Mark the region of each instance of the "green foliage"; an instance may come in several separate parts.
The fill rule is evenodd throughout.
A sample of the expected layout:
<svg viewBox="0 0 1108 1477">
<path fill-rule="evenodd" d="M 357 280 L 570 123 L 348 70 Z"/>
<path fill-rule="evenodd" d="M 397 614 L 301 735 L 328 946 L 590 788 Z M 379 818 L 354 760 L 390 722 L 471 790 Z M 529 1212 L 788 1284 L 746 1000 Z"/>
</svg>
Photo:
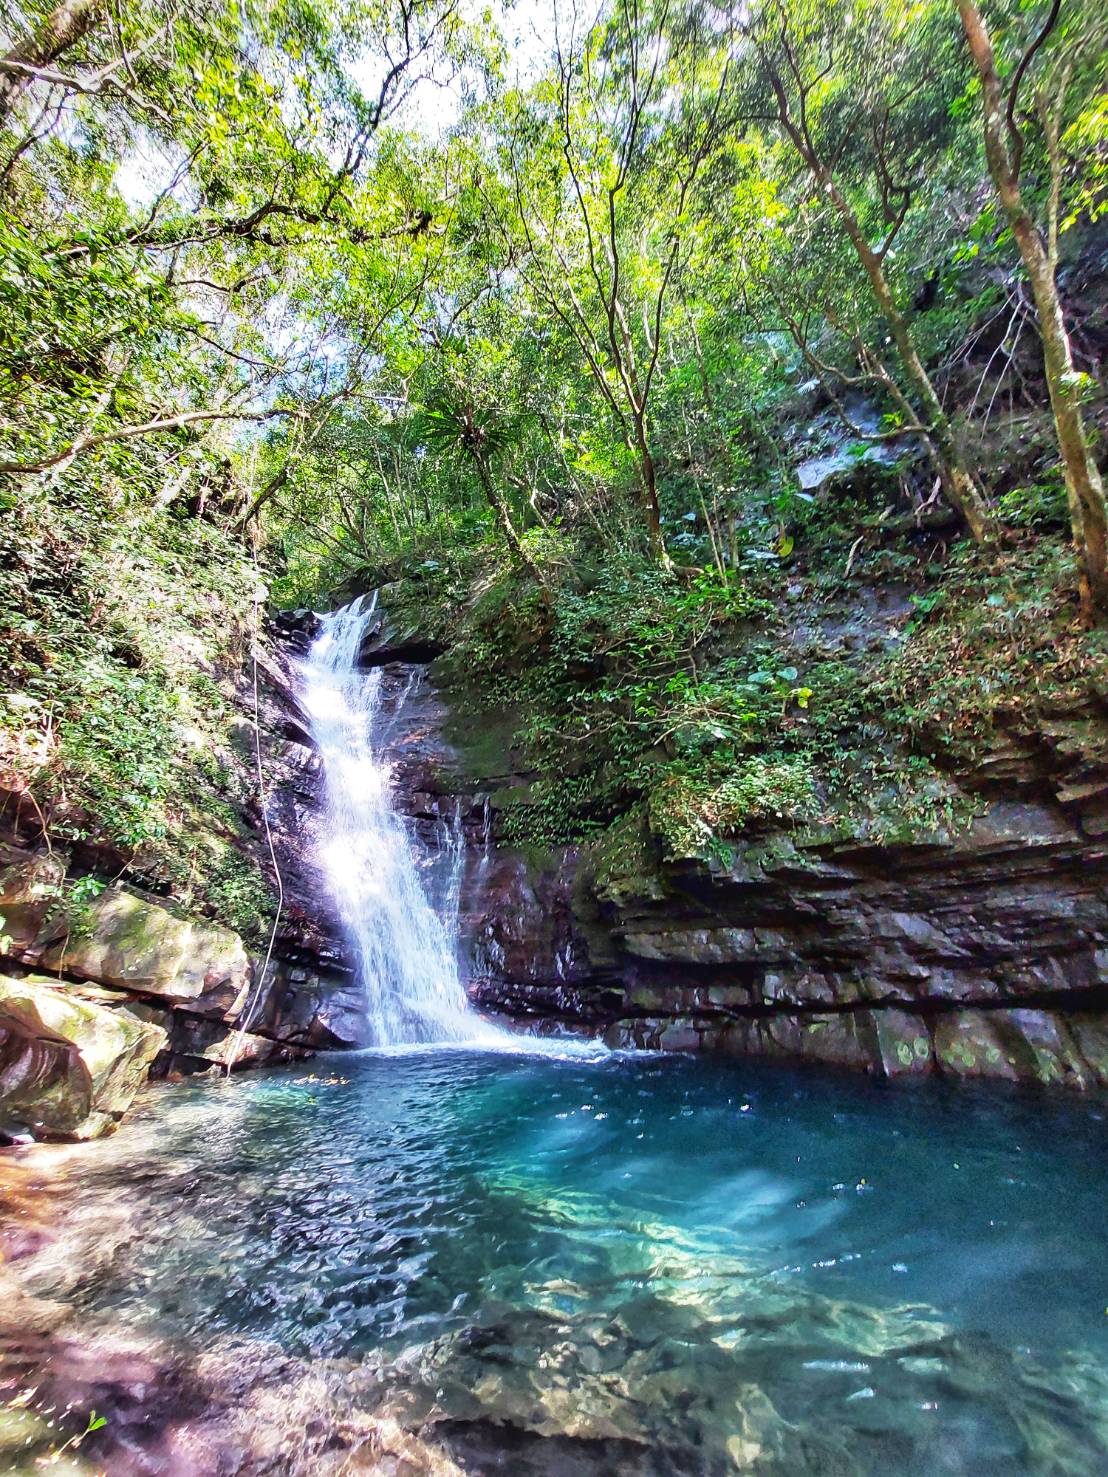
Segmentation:
<svg viewBox="0 0 1108 1477">
<path fill-rule="evenodd" d="M 244 551 L 212 525 L 176 511 L 142 507 L 137 479 L 119 491 L 120 503 L 85 507 L 75 472 L 69 473 L 65 503 L 22 511 L 0 569 L 0 768 L 5 786 L 31 798 L 55 840 L 85 839 L 114 848 L 140 879 L 185 890 L 192 901 L 246 926 L 264 909 L 269 887 L 238 852 L 232 853 L 243 876 L 232 888 L 217 866 L 212 868 L 210 890 L 205 887 L 208 862 L 196 872 L 203 834 L 241 831 L 238 809 L 252 782 L 234 753 L 229 725 L 235 715 L 228 696 L 242 660 L 257 576 Z M 78 906 L 92 896 L 99 880 L 83 877 L 71 885 L 66 901 Z M 131 476 L 156 475 L 156 468 L 137 465 Z"/>
<path fill-rule="evenodd" d="M 1065 528 L 1068 522 L 1067 496 L 1063 477 L 1059 470 L 1028 485 L 1019 485 L 1004 493 L 998 501 L 998 507 L 1006 523 L 1014 527 L 1039 530 Z"/>
<path fill-rule="evenodd" d="M 500 820 L 499 839 L 508 844 L 524 848 L 540 848 L 579 842 L 587 839 L 601 829 L 603 823 L 589 813 L 594 807 L 596 786 L 593 775 L 587 773 L 579 776 L 546 777 L 534 785 L 528 797 L 506 805 Z"/>
<path fill-rule="evenodd" d="M 894 703 L 931 751 L 944 760 L 972 764 L 1003 731 L 1032 730 L 1043 712 L 1078 710 L 1108 681 L 1108 654 L 1101 632 L 1082 632 L 1073 622 L 1072 598 L 1068 594 L 1071 554 L 1064 544 L 1043 543 L 1013 552 L 985 577 L 974 560 L 964 557 L 953 563 L 941 595 L 916 622 L 912 639 L 886 663 L 876 696 Z M 1086 735 L 1086 743 L 1101 745 L 1094 722 Z"/>
<path fill-rule="evenodd" d="M 813 816 L 816 808 L 814 777 L 809 763 L 803 756 L 779 757 L 756 755 L 736 761 L 734 767 L 722 767 L 719 759 L 705 772 L 673 768 L 649 796 L 648 811 L 651 826 L 661 841 L 665 860 L 719 855 L 725 841 L 743 831 L 767 824 L 793 823 Z"/>
<path fill-rule="evenodd" d="M 592 584 L 579 593 L 567 591 L 557 604 L 550 641 L 553 655 L 567 668 L 604 659 L 629 658 L 640 666 L 664 666 L 684 653 L 716 625 L 751 620 L 772 611 L 772 605 L 752 591 L 739 574 L 729 570 L 723 579 L 714 571 L 705 571 L 689 584 L 679 585 L 650 566 L 631 567 L 603 565 L 596 572 Z"/>
<path fill-rule="evenodd" d="M 248 940 L 260 940 L 272 923 L 276 904 L 272 888 L 268 880 L 240 850 L 232 846 L 223 846 L 219 859 L 208 863 L 204 869 L 201 893 L 203 901 L 216 918 L 241 934 Z"/>
<path fill-rule="evenodd" d="M 968 814 L 947 773 L 977 765 L 1006 723 L 1031 724 L 1044 701 L 1078 704 L 1103 677 L 1101 646 L 1073 626 L 1073 565 L 1057 537 L 1069 516 L 1013 236 L 986 183 L 977 78 L 947 0 L 783 0 L 721 17 L 696 6 L 606 10 L 529 83 L 507 85 L 504 47 L 485 17 L 478 35 L 446 0 L 155 4 L 112 9 L 58 60 L 58 82 L 31 82 L 0 123 L 0 513 L 0 780 L 38 806 L 52 832 L 116 847 L 135 875 L 256 934 L 272 908 L 266 877 L 241 854 L 249 779 L 232 742 L 233 703 L 258 581 L 245 526 L 278 602 L 325 604 L 384 584 L 396 618 L 451 646 L 442 673 L 476 727 L 490 713 L 509 726 L 528 785 L 503 812 L 501 839 L 518 845 L 588 841 L 618 876 L 664 856 L 724 859 L 741 831 L 814 827 L 843 838 L 957 827 Z M 1028 64 L 1040 106 L 1021 109 L 1026 196 L 1047 229 L 1053 209 L 1073 272 L 1105 203 L 1103 24 L 1094 6 L 1075 0 Z M 1025 539 L 1015 554 L 967 555 L 941 495 L 953 445 L 969 456 L 998 515 Z M 462 107 L 449 136 L 431 139 L 400 106 L 416 75 L 454 70 Z M 991 9 L 1006 78 L 1039 24 L 1041 7 L 1000 0 Z M 1105 414 L 1089 355 L 1072 378 L 1092 425 Z M 955 421 L 949 439 L 904 346 L 905 333 Z M 903 589 L 895 616 L 865 609 L 886 584 Z M 1065 165 L 1050 192 L 1051 126 Z M 824 456 L 837 468 L 822 480 L 802 473 Z M 361 87 L 381 63 L 384 92 Z"/>
</svg>

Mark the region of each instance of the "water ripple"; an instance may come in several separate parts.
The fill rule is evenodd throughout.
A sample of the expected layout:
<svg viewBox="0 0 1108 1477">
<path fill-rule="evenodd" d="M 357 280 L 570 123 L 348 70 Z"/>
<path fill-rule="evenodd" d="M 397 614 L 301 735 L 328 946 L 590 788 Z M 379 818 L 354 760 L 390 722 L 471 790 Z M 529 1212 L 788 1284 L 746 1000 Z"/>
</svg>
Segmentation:
<svg viewBox="0 0 1108 1477">
<path fill-rule="evenodd" d="M 320 1389 L 334 1420 L 370 1419 L 473 1472 L 518 1461 L 522 1472 L 854 1472 L 1079 1473 L 1101 1470 L 1108 1422 L 1104 1201 L 1108 1164 L 1098 1106 L 936 1088 L 894 1095 L 867 1083 L 730 1064 L 651 1058 L 520 1055 L 460 1049 L 362 1054 L 319 1067 L 159 1092 L 117 1138 L 74 1154 L 46 1150 L 65 1208 L 63 1241 L 24 1263 L 21 1289 L 63 1302 L 70 1341 L 149 1339 L 203 1371 L 209 1392 L 234 1379 L 239 1423 L 279 1386 Z M 318 1453 L 295 1471 L 330 1471 Z"/>
</svg>

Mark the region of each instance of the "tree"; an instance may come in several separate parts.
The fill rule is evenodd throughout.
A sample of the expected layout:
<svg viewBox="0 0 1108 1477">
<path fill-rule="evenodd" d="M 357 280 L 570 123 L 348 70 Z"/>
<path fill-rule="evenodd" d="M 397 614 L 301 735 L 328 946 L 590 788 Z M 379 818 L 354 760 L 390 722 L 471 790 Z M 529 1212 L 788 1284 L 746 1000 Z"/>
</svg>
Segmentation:
<svg viewBox="0 0 1108 1477">
<path fill-rule="evenodd" d="M 50 68 L 108 16 L 108 0 L 63 0 L 60 4 L 45 16 L 28 37 L 10 50 L 0 61 L 0 127 L 4 124 L 21 95 L 35 81 L 50 80 Z"/>
<path fill-rule="evenodd" d="M 506 501 L 497 488 L 493 473 L 493 462 L 510 444 L 510 427 L 490 408 L 478 406 L 465 386 L 454 383 L 427 407 L 423 417 L 424 433 L 429 441 L 445 446 L 467 460 L 476 473 L 479 483 L 514 559 L 542 586 L 544 582 L 541 572 L 523 549 Z"/>
<path fill-rule="evenodd" d="M 888 272 L 889 256 L 912 207 L 918 181 L 932 156 L 928 125 L 944 112 L 926 93 L 947 75 L 939 65 L 943 41 L 926 6 L 907 12 L 893 0 L 879 0 L 861 9 L 833 0 L 770 0 L 754 9 L 743 29 L 758 61 L 744 108 L 750 121 L 775 122 L 839 224 L 864 273 L 921 409 L 922 420 L 946 494 L 979 543 L 991 537 L 995 524 L 980 485 L 919 352 L 906 311 L 899 304 Z M 845 181 L 848 166 L 856 184 L 853 190 Z"/>
<path fill-rule="evenodd" d="M 53 12 L 0 66 L 0 76 L 26 79 L 8 95 L 11 150 L 0 176 L 4 207 L 0 237 L 10 267 L 0 298 L 0 392 L 6 439 L 0 474 L 26 480 L 140 436 L 193 437 L 206 425 L 304 416 L 356 390 L 359 364 L 423 281 L 430 214 L 411 188 L 410 158 L 398 143 L 379 149 L 376 141 L 414 84 L 454 44 L 455 0 L 371 0 L 321 9 L 316 27 L 305 30 L 300 7 L 278 3 L 247 11 L 213 0 L 179 11 L 170 0 L 99 23 L 101 9 L 74 2 Z M 116 188 L 116 170 L 141 149 L 164 168 L 164 179 L 143 204 L 128 207 Z M 351 57 L 378 64 L 375 84 L 364 93 L 349 75 Z M 10 60 L 18 52 L 43 56 L 68 54 L 65 72 Z M 334 363 L 352 371 L 336 390 Z"/>
<path fill-rule="evenodd" d="M 581 37 L 558 38 L 555 76 L 541 89 L 535 112 L 517 98 L 505 150 L 520 241 L 514 257 L 536 301 L 565 326 L 635 461 L 646 533 L 656 561 L 671 566 L 661 522 L 656 455 L 650 431 L 650 411 L 664 335 L 667 300 L 684 262 L 686 216 L 694 181 L 724 129 L 723 103 L 730 63 L 717 35 L 681 25 L 668 0 L 648 9 L 631 0 Z"/>
<path fill-rule="evenodd" d="M 1003 81 L 988 24 L 975 0 L 957 0 L 968 45 L 981 80 L 985 148 L 989 171 L 1018 247 L 1031 287 L 1040 328 L 1047 385 L 1068 496 L 1073 537 L 1080 563 L 1082 605 L 1087 615 L 1108 616 L 1108 515 L 1103 482 L 1082 410 L 1082 377 L 1076 371 L 1057 281 L 1060 203 L 1063 169 L 1061 142 L 1072 80 L 1085 52 L 1101 57 L 1108 28 L 1102 18 L 1088 18 L 1078 6 L 1073 21 L 1060 28 L 1061 0 L 1053 0 L 1041 24 L 1016 58 L 1010 58 Z M 1037 222 L 1021 177 L 1027 153 L 1026 132 L 1038 119 L 1048 179 L 1045 229 Z M 1020 94 L 1026 86 L 1033 92 L 1033 112 L 1026 116 Z"/>
<path fill-rule="evenodd" d="M 513 559 L 542 588 L 546 588 L 543 574 L 523 546 L 508 501 L 497 481 L 496 467 L 506 459 L 521 434 L 520 371 L 512 335 L 513 320 L 502 295 L 485 284 L 463 310 L 457 302 L 448 316 L 443 302 L 431 297 L 427 305 L 431 310 L 418 329 L 426 347 L 421 368 L 422 411 L 418 418 L 419 432 L 430 444 L 440 447 L 472 469 Z M 454 287 L 460 286 L 456 273 L 452 274 Z"/>
</svg>

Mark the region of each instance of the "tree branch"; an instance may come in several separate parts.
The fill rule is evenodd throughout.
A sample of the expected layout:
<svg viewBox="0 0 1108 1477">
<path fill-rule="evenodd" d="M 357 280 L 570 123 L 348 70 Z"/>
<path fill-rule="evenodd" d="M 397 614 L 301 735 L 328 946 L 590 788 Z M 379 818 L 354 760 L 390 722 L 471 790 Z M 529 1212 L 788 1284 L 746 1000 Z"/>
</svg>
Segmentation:
<svg viewBox="0 0 1108 1477">
<path fill-rule="evenodd" d="M 1006 112 L 1006 122 L 1012 145 L 1011 175 L 1014 181 L 1018 179 L 1024 146 L 1024 140 L 1015 118 L 1019 90 L 1030 64 L 1055 27 L 1060 13 L 1061 0 L 1052 0 L 1051 8 L 1042 27 L 1020 60 L 1008 89 Z"/>
<path fill-rule="evenodd" d="M 262 412 L 208 411 L 192 411 L 135 425 L 122 427 L 110 432 L 82 436 L 60 451 L 34 462 L 0 461 L 0 475 L 15 476 L 35 475 L 49 469 L 67 459 L 107 444 L 180 429 L 190 424 L 220 420 L 263 421 L 284 416 L 298 417 L 303 415 L 303 410 L 281 407 Z"/>
</svg>

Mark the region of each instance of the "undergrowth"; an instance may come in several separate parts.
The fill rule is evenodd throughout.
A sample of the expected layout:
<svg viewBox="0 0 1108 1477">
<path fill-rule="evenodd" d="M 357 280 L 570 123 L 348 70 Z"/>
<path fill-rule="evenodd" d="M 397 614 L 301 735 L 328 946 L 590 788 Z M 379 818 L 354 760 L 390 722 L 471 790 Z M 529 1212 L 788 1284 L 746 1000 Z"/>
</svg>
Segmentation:
<svg viewBox="0 0 1108 1477">
<path fill-rule="evenodd" d="M 549 571 L 551 597 L 541 596 L 499 558 L 482 564 L 479 552 L 410 569 L 388 595 L 395 616 L 451 643 L 439 673 L 476 729 L 496 715 L 513 714 L 513 766 L 528 779 L 502 798 L 500 839 L 516 846 L 585 842 L 610 861 L 628 837 L 638 866 L 644 834 L 656 860 L 694 858 L 727 866 L 735 841 L 790 830 L 815 839 L 918 843 L 949 836 L 971 824 L 983 801 L 979 768 L 1012 728 L 1034 729 L 1052 709 L 1087 710 L 1089 699 L 1108 691 L 1108 646 L 1102 633 L 1082 631 L 1075 616 L 1071 554 L 1062 536 L 1040 537 L 987 559 L 966 542 L 938 543 L 914 529 L 882 533 L 880 521 L 848 571 L 839 509 L 831 506 L 802 512 L 780 558 L 745 562 L 722 577 L 715 569 L 669 576 L 643 563 L 590 560 L 587 548 Z M 888 585 L 904 592 L 893 615 L 866 610 L 865 592 Z M 820 633 L 838 623 L 849 638 L 829 645 Z M 849 529 L 856 528 L 858 491 L 848 488 Z M 1103 743 L 1102 725 L 1088 716 L 1089 744 Z"/>
<path fill-rule="evenodd" d="M 168 505 L 143 496 L 142 478 L 153 470 L 139 461 L 114 467 L 92 496 L 58 494 L 11 509 L 0 575 L 0 784 L 24 817 L 36 817 L 53 844 L 92 846 L 104 866 L 253 934 L 269 907 L 269 885 L 240 846 L 252 781 L 233 744 L 235 679 L 247 649 L 256 576 L 247 552 L 210 521 L 193 515 L 184 497 Z"/>
</svg>

